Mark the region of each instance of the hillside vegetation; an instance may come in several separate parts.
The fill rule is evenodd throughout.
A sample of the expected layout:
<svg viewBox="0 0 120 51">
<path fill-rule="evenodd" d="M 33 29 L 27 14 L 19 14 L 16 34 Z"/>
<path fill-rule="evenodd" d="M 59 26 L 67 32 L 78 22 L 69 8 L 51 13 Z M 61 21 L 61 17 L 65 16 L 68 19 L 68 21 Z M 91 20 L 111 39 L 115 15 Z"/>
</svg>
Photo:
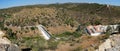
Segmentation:
<svg viewBox="0 0 120 51">
<path fill-rule="evenodd" d="M 90 4 L 86 3 L 67 3 L 63 4 L 58 4 L 42 5 L 32 5 L 24 6 L 9 8 L 5 9 L 1 9 L 0 11 L 0 15 L 1 19 L 4 18 L 4 22 L 2 21 L 3 22 L 5 26 L 11 26 L 9 25 L 16 26 L 21 26 L 21 27 L 25 26 L 29 26 L 41 24 L 47 27 L 65 26 L 75 27 L 75 28 L 80 24 L 84 25 L 95 24 L 112 24 L 119 23 L 120 21 L 120 17 L 119 19 L 120 13 L 120 7 L 118 6 L 110 6 L 108 7 L 107 5 L 103 5 L 94 3 Z"/>
<path fill-rule="evenodd" d="M 104 24 L 102 25 L 111 24 L 116 24 L 120 23 L 120 7 L 118 6 L 105 5 L 94 3 L 63 3 L 65 4 L 61 4 L 37 5 L 31 5 L 15 7 L 3 9 L 0 9 L 0 29 L 6 33 L 7 34 L 6 36 L 11 39 L 13 43 L 19 44 L 20 47 L 27 47 L 35 49 L 35 50 L 32 51 L 36 51 L 40 49 L 45 50 L 43 49 L 55 50 L 57 49 L 58 51 L 61 49 L 63 49 L 62 46 L 66 47 L 67 45 L 68 47 L 68 49 L 65 49 L 69 51 L 70 49 L 75 51 L 79 50 L 78 51 L 82 48 L 83 51 L 86 49 L 84 48 L 93 49 L 90 51 L 97 49 L 98 45 L 104 40 L 102 39 L 106 39 L 107 36 L 94 37 L 86 36 L 81 36 L 85 33 L 75 31 L 78 27 L 80 25 L 86 26 L 89 25 Z M 53 37 L 62 37 L 62 40 L 58 41 L 51 41 L 54 39 L 48 41 L 52 43 L 49 43 L 42 38 L 37 36 L 41 34 L 36 27 L 33 26 L 39 25 L 40 24 L 41 24 L 46 27 L 47 31 L 51 33 Z M 91 44 L 93 44 L 96 43 L 96 45 L 94 45 L 94 48 L 91 48 Z M 57 44 L 59 46 L 61 46 L 61 48 L 59 47 L 58 49 L 57 48 Z M 38 45 L 39 46 L 35 45 L 33 44 L 38 44 Z M 27 43 L 31 43 L 30 45 Z M 89 39 L 87 40 L 86 40 L 83 39 Z M 82 40 L 85 40 L 83 41 L 82 43 Z M 29 27 L 32 26 L 34 27 Z M 102 37 L 103 37 L 105 38 L 101 38 Z M 43 43 L 41 44 L 38 43 Z M 55 44 L 54 46 L 52 45 Z M 85 44 L 86 46 L 83 45 Z M 89 43 L 90 41 L 90 45 Z M 84 43 L 85 42 L 87 43 Z M 76 45 L 78 46 L 75 46 Z"/>
<path fill-rule="evenodd" d="M 0 11 L 1 17 L 5 17 L 5 15 L 11 18 L 5 19 L 5 24 L 12 24 L 14 26 L 21 26 L 30 25 L 43 24 L 45 26 L 57 26 L 65 24 L 73 26 L 78 25 L 75 23 L 81 24 L 85 24 L 89 22 L 90 22 L 90 23 L 98 20 L 99 21 L 104 24 L 106 24 L 119 23 L 120 9 L 119 9 L 120 7 L 115 6 L 111 6 L 107 7 L 107 5 L 102 5 L 94 3 L 93 4 L 81 3 L 67 3 L 63 4 L 58 4 L 42 5 L 32 5 L 26 6 L 16 7 L 5 9 L 1 9 Z M 114 19 L 116 20 L 113 20 Z"/>
</svg>

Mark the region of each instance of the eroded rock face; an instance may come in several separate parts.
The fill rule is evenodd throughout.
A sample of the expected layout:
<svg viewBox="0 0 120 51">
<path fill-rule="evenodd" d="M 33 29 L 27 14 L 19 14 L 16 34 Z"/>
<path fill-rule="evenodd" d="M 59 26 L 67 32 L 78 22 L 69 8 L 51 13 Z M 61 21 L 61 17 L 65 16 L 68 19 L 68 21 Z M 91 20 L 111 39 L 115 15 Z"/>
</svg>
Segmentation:
<svg viewBox="0 0 120 51">
<path fill-rule="evenodd" d="M 11 41 L 5 37 L 4 38 L 5 34 L 1 31 L 0 32 L 0 44 L 11 44 Z"/>
<path fill-rule="evenodd" d="M 111 48 L 111 40 L 109 39 L 107 39 L 104 43 L 99 46 L 99 50 L 97 51 L 105 51 L 105 49 Z"/>
<path fill-rule="evenodd" d="M 120 35 L 115 35 L 111 37 L 110 36 L 111 42 L 111 48 L 106 49 L 106 51 L 120 51 Z"/>
<path fill-rule="evenodd" d="M 120 35 L 112 35 L 112 37 L 111 35 L 109 39 L 108 39 L 103 43 L 99 46 L 98 50 L 95 51 L 120 51 Z"/>
<path fill-rule="evenodd" d="M 0 51 L 20 51 L 19 47 L 16 45 L 11 43 L 11 41 L 5 37 L 3 36 L 5 35 L 1 30 L 0 33 Z"/>
<path fill-rule="evenodd" d="M 0 32 L 0 38 L 1 38 L 6 35 L 1 31 Z"/>
<path fill-rule="evenodd" d="M 0 37 L 0 42 L 1 40 L 0 44 L 11 44 L 11 41 L 9 40 L 5 37 Z"/>
<path fill-rule="evenodd" d="M 17 45 L 13 44 L 11 44 L 8 48 L 7 50 L 10 51 L 20 51 L 19 47 Z"/>
<path fill-rule="evenodd" d="M 0 44 L 0 51 L 20 51 L 20 49 L 18 48 L 19 47 L 14 44 Z"/>
</svg>

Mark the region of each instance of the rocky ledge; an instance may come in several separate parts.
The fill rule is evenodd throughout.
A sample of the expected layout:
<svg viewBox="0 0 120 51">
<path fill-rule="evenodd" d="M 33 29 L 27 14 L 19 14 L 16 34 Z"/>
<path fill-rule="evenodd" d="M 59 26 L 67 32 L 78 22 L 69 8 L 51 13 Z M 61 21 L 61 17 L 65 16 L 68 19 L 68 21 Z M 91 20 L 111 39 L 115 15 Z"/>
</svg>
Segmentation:
<svg viewBox="0 0 120 51">
<path fill-rule="evenodd" d="M 12 44 L 10 40 L 5 37 L 5 35 L 1 30 L 0 32 L 0 51 L 21 51 L 17 45 L 16 44 Z"/>
<path fill-rule="evenodd" d="M 120 34 L 115 34 L 113 35 L 112 35 L 107 39 L 106 40 L 104 43 L 102 43 L 96 51 L 120 51 Z"/>
</svg>

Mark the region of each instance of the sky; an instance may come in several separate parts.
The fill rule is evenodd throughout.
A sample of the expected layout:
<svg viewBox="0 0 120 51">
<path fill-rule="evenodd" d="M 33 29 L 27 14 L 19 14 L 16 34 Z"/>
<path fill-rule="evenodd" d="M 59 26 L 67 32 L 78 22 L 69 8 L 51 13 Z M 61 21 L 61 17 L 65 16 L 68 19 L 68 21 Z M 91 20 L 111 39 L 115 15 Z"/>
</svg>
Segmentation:
<svg viewBox="0 0 120 51">
<path fill-rule="evenodd" d="M 46 4 L 59 3 L 66 3 L 70 2 L 77 3 L 93 3 L 106 4 L 113 5 L 120 6 L 120 0 L 0 0 L 0 9 L 5 8 L 13 7 L 18 6 L 30 5 L 41 4 Z"/>
</svg>

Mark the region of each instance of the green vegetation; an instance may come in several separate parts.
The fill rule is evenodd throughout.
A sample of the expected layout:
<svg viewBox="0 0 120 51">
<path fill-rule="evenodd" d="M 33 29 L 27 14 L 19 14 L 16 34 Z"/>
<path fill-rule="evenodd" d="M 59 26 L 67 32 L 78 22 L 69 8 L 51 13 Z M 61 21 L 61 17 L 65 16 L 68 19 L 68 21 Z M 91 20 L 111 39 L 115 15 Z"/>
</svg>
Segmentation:
<svg viewBox="0 0 120 51">
<path fill-rule="evenodd" d="M 57 47 L 60 42 L 58 41 L 48 41 L 48 49 L 54 50 L 58 48 Z"/>
<path fill-rule="evenodd" d="M 31 30 L 35 30 L 36 27 L 31 27 Z"/>
<path fill-rule="evenodd" d="M 79 32 L 73 32 L 73 36 L 77 38 L 81 36 L 82 36 L 83 33 Z"/>
<path fill-rule="evenodd" d="M 8 20 L 4 22 L 6 25 L 12 23 L 13 26 L 24 26 L 29 25 L 42 24 L 46 26 L 55 26 L 60 24 L 61 25 L 65 24 L 70 25 L 73 27 L 79 24 L 79 23 L 82 24 L 90 23 L 91 24 L 107 24 L 114 23 L 118 23 L 120 22 L 116 20 L 119 20 L 120 12 L 120 7 L 114 6 L 110 6 L 110 7 L 109 9 L 106 5 L 102 5 L 95 3 L 90 4 L 84 3 L 66 3 L 64 4 L 58 4 L 42 5 L 32 5 L 26 6 L 16 7 L 5 9 L 1 9 L 0 11 L 1 15 L 0 13 L 1 16 L 0 17 L 6 17 L 8 18 L 9 16 L 9 19 L 5 19 Z M 13 15 L 14 13 L 14 17 Z M 112 20 L 113 19 L 115 20 Z M 53 23 L 54 22 L 56 23 Z"/>
<path fill-rule="evenodd" d="M 71 36 L 77 38 L 83 35 L 82 34 L 81 32 L 72 32 L 74 33 L 69 32 L 65 32 L 61 34 L 54 35 L 54 37 L 70 37 Z"/>
<path fill-rule="evenodd" d="M 6 32 L 7 32 L 6 35 L 9 39 L 16 39 L 17 37 L 16 38 L 16 33 L 12 32 L 12 29 L 9 29 L 5 28 L 7 29 Z"/>
<path fill-rule="evenodd" d="M 0 22 L 0 29 L 3 29 L 4 25 L 4 23 L 2 22 Z"/>
<path fill-rule="evenodd" d="M 74 51 L 81 51 L 82 49 L 83 48 L 79 47 L 73 50 Z"/>
<path fill-rule="evenodd" d="M 44 37 L 22 37 L 22 39 L 15 40 L 17 39 L 12 39 L 12 42 L 19 45 L 20 46 L 24 46 L 28 48 L 31 48 L 32 50 L 33 51 L 40 51 L 38 50 L 43 51 L 50 49 L 51 50 L 55 50 L 56 49 L 59 42 L 52 40 L 47 41 L 44 39 L 42 38 Z"/>
</svg>

